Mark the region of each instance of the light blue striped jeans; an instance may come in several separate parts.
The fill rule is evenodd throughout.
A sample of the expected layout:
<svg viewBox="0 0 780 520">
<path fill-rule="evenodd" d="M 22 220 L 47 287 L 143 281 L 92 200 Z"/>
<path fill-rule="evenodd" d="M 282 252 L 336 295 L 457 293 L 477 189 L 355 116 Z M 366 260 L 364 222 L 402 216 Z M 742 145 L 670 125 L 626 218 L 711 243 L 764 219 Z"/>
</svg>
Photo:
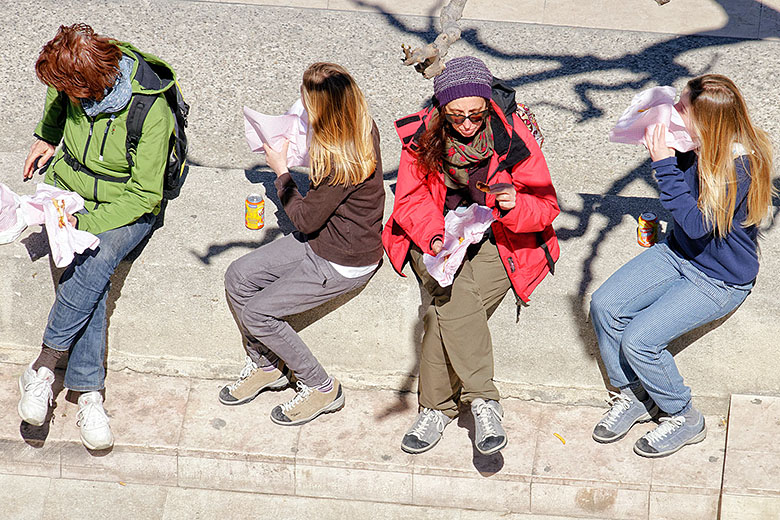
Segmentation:
<svg viewBox="0 0 780 520">
<path fill-rule="evenodd" d="M 670 341 L 685 333 L 728 314 L 743 302 L 753 287 L 753 283 L 741 286 L 731 286 L 708 276 L 690 263 L 672 252 L 666 243 L 659 243 L 635 257 L 610 276 L 592 296 L 590 311 L 602 358 L 611 384 L 620 389 L 641 383 L 660 409 L 672 415 L 684 414 L 691 406 L 690 388 L 685 385 L 671 354 L 666 348 Z"/>
</svg>

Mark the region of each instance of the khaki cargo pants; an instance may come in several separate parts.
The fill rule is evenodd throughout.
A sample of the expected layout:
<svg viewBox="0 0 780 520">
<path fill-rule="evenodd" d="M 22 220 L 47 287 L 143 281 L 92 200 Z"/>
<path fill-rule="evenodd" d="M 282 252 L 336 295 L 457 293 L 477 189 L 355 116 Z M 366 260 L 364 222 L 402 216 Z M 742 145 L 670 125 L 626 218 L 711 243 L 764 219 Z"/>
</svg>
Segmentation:
<svg viewBox="0 0 780 520">
<path fill-rule="evenodd" d="M 411 264 L 420 281 L 433 299 L 424 317 L 424 333 L 420 358 L 419 406 L 439 410 L 453 418 L 458 415 L 458 399 L 467 404 L 477 398 L 499 400 L 499 395 L 493 381 L 494 369 L 491 337 L 487 322 L 511 286 L 492 237 L 470 247 L 466 257 L 451 286 L 443 288 L 432 278 L 425 267 L 421 250 L 413 245 L 410 251 Z"/>
</svg>

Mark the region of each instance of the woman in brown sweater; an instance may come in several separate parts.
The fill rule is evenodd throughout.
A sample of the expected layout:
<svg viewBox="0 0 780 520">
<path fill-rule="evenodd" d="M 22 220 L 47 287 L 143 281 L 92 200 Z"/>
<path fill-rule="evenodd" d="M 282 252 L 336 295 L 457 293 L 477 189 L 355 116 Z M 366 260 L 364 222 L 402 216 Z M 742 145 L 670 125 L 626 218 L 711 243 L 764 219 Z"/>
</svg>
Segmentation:
<svg viewBox="0 0 780 520">
<path fill-rule="evenodd" d="M 384 204 L 384 193 L 378 131 L 369 114 L 365 98 L 354 80 L 343 67 L 330 63 L 314 63 L 304 73 L 301 94 L 308 113 L 311 136 L 310 150 L 311 184 L 305 197 L 300 194 L 287 168 L 287 142 L 278 151 L 266 145 L 267 164 L 278 175 L 275 184 L 279 198 L 297 232 L 265 245 L 233 262 L 225 274 L 227 301 L 245 340 L 246 365 L 235 382 L 222 388 L 219 398 L 222 403 L 232 405 L 248 402 L 265 389 L 278 389 L 288 385 L 293 376 L 297 382 L 297 393 L 291 400 L 273 408 L 270 420 L 281 425 L 301 425 L 324 413 L 339 410 L 344 404 L 344 395 L 339 381 L 328 375 L 318 360 L 284 318 L 313 308 L 367 283 L 378 267 L 382 257 L 381 228 Z"/>
</svg>

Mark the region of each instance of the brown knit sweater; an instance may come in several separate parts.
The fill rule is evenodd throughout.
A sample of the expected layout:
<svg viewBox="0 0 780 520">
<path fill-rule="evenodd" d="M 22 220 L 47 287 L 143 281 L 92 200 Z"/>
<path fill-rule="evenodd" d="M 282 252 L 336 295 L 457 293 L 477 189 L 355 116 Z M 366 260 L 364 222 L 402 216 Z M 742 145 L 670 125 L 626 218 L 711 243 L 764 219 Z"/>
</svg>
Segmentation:
<svg viewBox="0 0 780 520">
<path fill-rule="evenodd" d="M 275 182 L 278 195 L 285 211 L 297 229 L 305 234 L 312 249 L 318 256 L 337 264 L 356 267 L 371 265 L 379 262 L 383 254 L 381 231 L 385 197 L 378 129 L 374 123 L 372 133 L 376 162 L 375 170 L 369 178 L 357 185 L 329 185 L 327 177 L 317 186 L 311 185 L 305 197 L 301 195 L 289 172 L 279 176 Z"/>
</svg>

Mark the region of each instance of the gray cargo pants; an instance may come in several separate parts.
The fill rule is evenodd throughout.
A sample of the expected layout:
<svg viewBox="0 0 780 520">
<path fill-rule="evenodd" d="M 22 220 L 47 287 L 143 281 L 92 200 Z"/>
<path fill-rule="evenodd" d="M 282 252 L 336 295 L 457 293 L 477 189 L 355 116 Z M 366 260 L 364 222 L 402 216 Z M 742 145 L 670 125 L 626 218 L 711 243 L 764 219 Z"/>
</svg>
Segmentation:
<svg viewBox="0 0 780 520">
<path fill-rule="evenodd" d="M 326 382 L 328 376 L 321 364 L 295 331 L 283 318 L 312 309 L 338 296 L 366 284 L 374 273 L 355 278 L 347 278 L 338 273 L 328 261 L 316 255 L 302 236 L 295 233 L 269 243 L 235 260 L 225 272 L 225 284 L 228 304 L 244 337 L 248 355 L 258 364 L 268 364 L 264 356 L 269 350 L 284 362 L 297 378 L 307 386 L 314 387 Z"/>
</svg>

